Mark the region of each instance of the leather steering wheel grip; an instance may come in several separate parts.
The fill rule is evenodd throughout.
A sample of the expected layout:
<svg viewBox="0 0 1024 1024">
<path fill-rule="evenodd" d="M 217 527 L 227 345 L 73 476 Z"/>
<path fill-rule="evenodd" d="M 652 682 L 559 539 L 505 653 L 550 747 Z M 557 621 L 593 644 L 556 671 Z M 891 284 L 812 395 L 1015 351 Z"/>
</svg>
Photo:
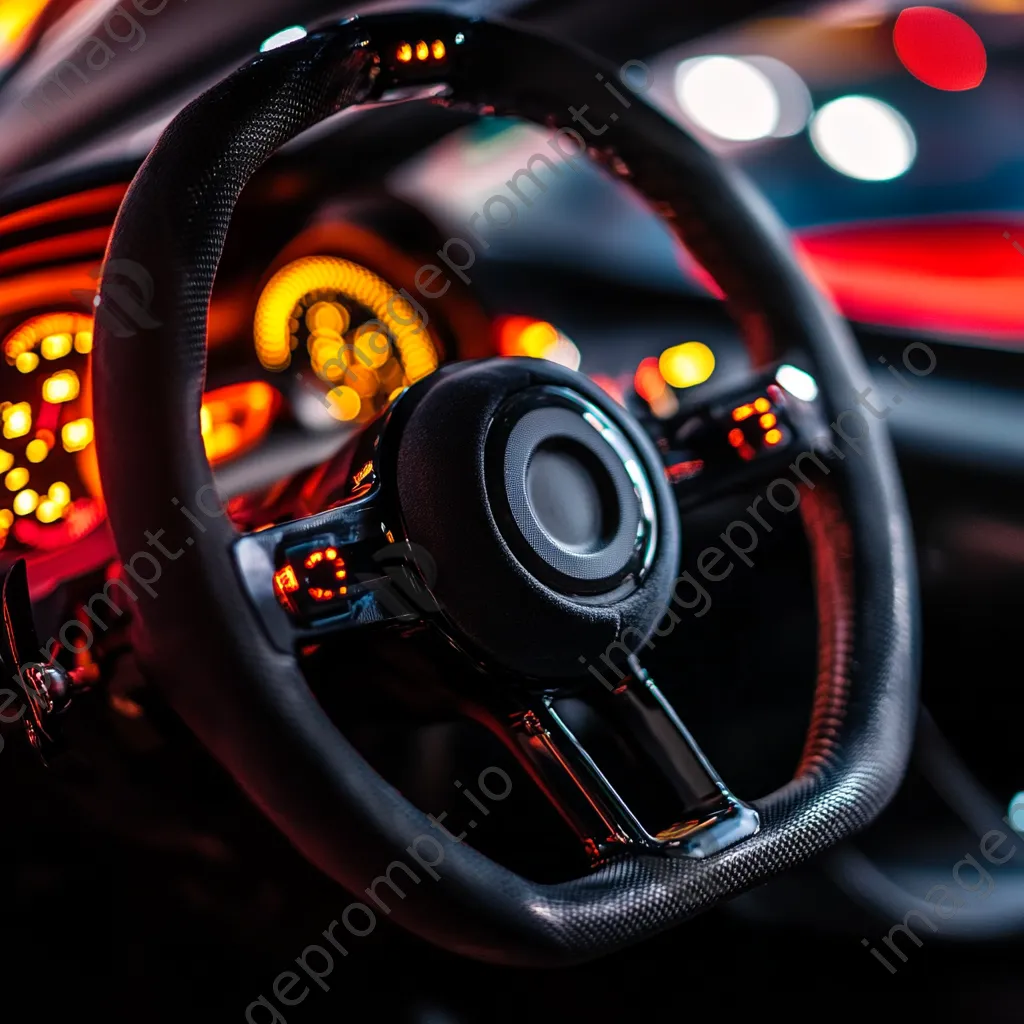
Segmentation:
<svg viewBox="0 0 1024 1024">
<path fill-rule="evenodd" d="M 156 535 L 174 554 L 136 606 L 135 635 L 140 661 L 190 727 L 256 803 L 309 859 L 349 890 L 359 893 L 420 835 L 438 836 L 425 817 L 364 762 L 317 704 L 293 657 L 276 651 L 264 634 L 238 580 L 231 549 L 236 536 L 218 500 L 200 436 L 199 413 L 205 375 L 208 302 L 233 209 L 247 179 L 284 143 L 328 115 L 377 96 L 388 78 L 378 54 L 396 40 L 462 32 L 466 40 L 450 70 L 451 101 L 569 127 L 568 105 L 607 109 L 608 94 L 597 79 L 616 72 L 590 56 L 514 27 L 438 15 L 409 13 L 352 20 L 258 57 L 189 105 L 171 123 L 134 179 L 116 220 L 106 260 L 136 260 L 153 278 L 153 327 L 122 339 L 97 322 L 94 357 L 95 421 L 103 489 L 119 554 L 127 561 Z M 804 758 L 793 782 L 755 804 L 763 824 L 758 834 L 706 859 L 638 854 L 605 865 L 584 878 L 556 885 L 536 885 L 463 845 L 445 843 L 443 867 L 392 908 L 394 919 L 435 943 L 478 959 L 547 966 L 585 960 L 659 932 L 814 855 L 865 825 L 884 807 L 902 777 L 912 741 L 918 669 L 917 594 L 909 521 L 890 443 L 877 423 L 830 477 L 834 501 L 820 490 L 804 510 L 817 564 L 823 628 L 820 680 Z M 869 380 L 851 334 L 798 268 L 782 225 L 751 185 L 638 97 L 596 144 L 596 154 L 666 213 L 683 240 L 720 282 L 758 360 L 776 358 L 784 343 L 811 358 L 829 412 L 853 409 Z"/>
</svg>

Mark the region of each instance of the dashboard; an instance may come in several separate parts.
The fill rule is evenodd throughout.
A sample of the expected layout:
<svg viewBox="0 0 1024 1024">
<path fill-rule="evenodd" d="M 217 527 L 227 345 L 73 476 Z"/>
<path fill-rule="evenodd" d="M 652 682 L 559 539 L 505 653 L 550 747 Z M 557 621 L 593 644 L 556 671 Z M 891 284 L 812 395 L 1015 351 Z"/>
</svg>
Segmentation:
<svg viewBox="0 0 1024 1024">
<path fill-rule="evenodd" d="M 259 527 L 288 477 L 325 459 L 411 385 L 449 361 L 500 355 L 545 358 L 586 372 L 619 401 L 655 421 L 675 415 L 684 388 L 700 393 L 709 377 L 724 385 L 748 366 L 743 344 L 721 313 L 695 316 L 696 337 L 659 325 L 658 303 L 651 301 L 611 346 L 603 343 L 593 323 L 565 321 L 573 304 L 562 300 L 549 316 L 539 287 L 532 302 L 489 290 L 485 266 L 471 282 L 456 270 L 437 267 L 447 235 L 423 209 L 381 186 L 340 193 L 328 177 L 337 142 L 329 135 L 307 149 L 279 155 L 248 184 L 238 204 L 211 298 L 208 331 L 208 373 L 199 422 L 206 452 L 236 523 Z M 50 592 L 64 577 L 100 568 L 111 555 L 93 433 L 90 361 L 96 315 L 115 337 L 142 344 L 157 315 L 152 281 L 143 265 L 107 265 L 108 302 L 99 310 L 94 304 L 104 249 L 128 181 L 125 177 L 36 201 L 0 216 L 0 430 L 0 561 L 27 556 L 33 593 Z"/>
<path fill-rule="evenodd" d="M 451 359 L 493 354 L 497 345 L 492 322 L 464 290 L 454 289 L 427 310 L 413 297 L 413 278 L 420 265 L 388 238 L 431 233 L 431 225 L 410 207 L 376 196 L 347 206 L 334 203 L 310 210 L 299 191 L 287 197 L 289 182 L 272 174 L 255 182 L 245 197 L 226 252 L 211 307 L 209 336 L 210 364 L 200 423 L 206 454 L 229 494 L 272 483 L 286 470 L 321 460 L 354 429 L 380 413 L 407 387 Z M 94 316 L 102 316 L 115 337 L 141 340 L 154 319 L 151 279 L 143 266 L 108 266 L 107 282 L 113 302 L 94 308 L 102 255 L 126 183 L 112 183 L 41 202 L 0 217 L 0 431 L 0 549 L 3 559 L 59 552 L 94 534 L 106 519 L 93 435 L 91 372 Z M 276 218 L 266 217 L 269 190 Z"/>
</svg>

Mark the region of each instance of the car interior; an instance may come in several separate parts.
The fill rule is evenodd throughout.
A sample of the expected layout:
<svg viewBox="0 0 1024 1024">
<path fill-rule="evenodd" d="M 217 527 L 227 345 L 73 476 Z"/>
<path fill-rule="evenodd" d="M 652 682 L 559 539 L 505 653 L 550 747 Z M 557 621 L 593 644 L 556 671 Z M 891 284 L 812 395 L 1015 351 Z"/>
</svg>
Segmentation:
<svg viewBox="0 0 1024 1024">
<path fill-rule="evenodd" d="M 688 1012 L 864 1015 L 906 1005 L 959 1022 L 1017 1018 L 1024 998 L 1024 803 L 1016 642 L 1024 580 L 1024 1 L 1006 0 L 667 3 L 663 0 L 395 0 L 337 5 L 320 0 L 0 0 L 0 662 L 0 769 L 6 805 L 2 931 L 18 1020 L 324 1022 L 357 1014 L 408 1024 L 629 1019 Z"/>
</svg>

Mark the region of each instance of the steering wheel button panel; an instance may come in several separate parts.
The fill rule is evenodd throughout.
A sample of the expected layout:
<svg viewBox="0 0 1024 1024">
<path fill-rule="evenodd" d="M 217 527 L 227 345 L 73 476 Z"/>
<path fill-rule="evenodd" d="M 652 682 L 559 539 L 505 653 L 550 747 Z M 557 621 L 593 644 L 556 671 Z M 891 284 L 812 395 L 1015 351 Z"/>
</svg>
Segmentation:
<svg viewBox="0 0 1024 1024">
<path fill-rule="evenodd" d="M 274 586 L 280 602 L 291 613 L 307 620 L 311 620 L 344 613 L 350 608 L 350 587 L 354 598 L 358 592 L 358 584 L 353 586 L 347 562 L 334 536 L 326 535 L 284 550 L 285 561 L 274 574 Z"/>
<path fill-rule="evenodd" d="M 785 474 L 787 468 L 801 452 L 813 453 L 817 462 L 830 458 L 827 423 L 820 401 L 797 399 L 775 384 L 776 370 L 769 370 L 739 388 L 717 396 L 697 406 L 688 406 L 662 425 L 658 443 L 681 508 L 690 507 L 727 492 L 753 488 L 775 474 Z"/>
</svg>

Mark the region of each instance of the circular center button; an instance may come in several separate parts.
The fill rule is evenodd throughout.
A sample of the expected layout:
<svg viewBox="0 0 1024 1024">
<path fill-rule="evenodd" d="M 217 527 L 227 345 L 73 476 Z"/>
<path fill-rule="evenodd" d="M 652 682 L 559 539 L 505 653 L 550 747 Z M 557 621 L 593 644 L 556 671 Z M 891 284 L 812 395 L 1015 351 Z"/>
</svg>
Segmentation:
<svg viewBox="0 0 1024 1024">
<path fill-rule="evenodd" d="M 639 456 L 618 427 L 599 408 L 569 389 L 543 387 L 525 390 L 511 397 L 497 412 L 487 443 L 487 486 L 497 527 L 520 564 L 540 582 L 565 594 L 594 595 L 613 592 L 648 563 L 657 530 L 652 496 Z"/>
<path fill-rule="evenodd" d="M 555 541 L 565 546 L 583 551 L 592 551 L 605 546 L 618 523 L 619 512 L 614 483 L 606 469 L 588 448 L 568 438 L 557 438 L 545 441 L 534 450 L 527 468 L 526 489 L 529 506 L 539 525 Z"/>
</svg>

